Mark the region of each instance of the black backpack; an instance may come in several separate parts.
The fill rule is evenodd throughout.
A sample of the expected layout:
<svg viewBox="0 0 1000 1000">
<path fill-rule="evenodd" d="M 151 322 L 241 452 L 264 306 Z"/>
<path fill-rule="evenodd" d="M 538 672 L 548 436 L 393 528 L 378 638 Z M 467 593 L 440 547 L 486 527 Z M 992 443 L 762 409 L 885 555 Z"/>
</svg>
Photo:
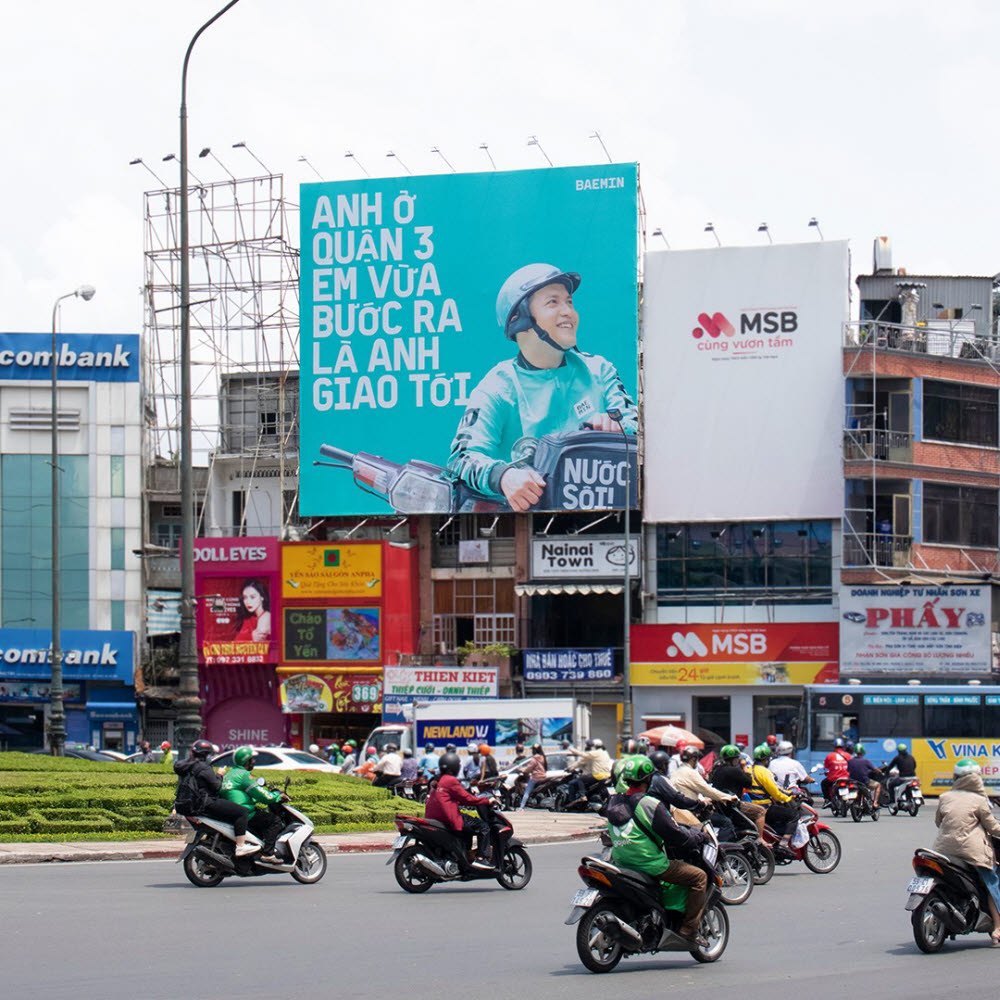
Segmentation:
<svg viewBox="0 0 1000 1000">
<path fill-rule="evenodd" d="M 175 796 L 174 808 L 177 814 L 184 816 L 198 815 L 208 803 L 208 795 L 202 784 L 198 779 L 192 767 L 186 767 L 183 772 L 178 772 L 178 781 Z"/>
</svg>

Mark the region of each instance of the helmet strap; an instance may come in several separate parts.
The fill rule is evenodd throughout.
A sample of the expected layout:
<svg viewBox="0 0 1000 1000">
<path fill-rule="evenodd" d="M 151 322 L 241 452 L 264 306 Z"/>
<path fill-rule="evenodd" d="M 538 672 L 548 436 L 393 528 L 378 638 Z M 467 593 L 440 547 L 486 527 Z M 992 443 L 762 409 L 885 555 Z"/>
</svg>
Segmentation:
<svg viewBox="0 0 1000 1000">
<path fill-rule="evenodd" d="M 552 339 L 551 336 L 532 319 L 531 328 L 542 342 L 563 353 L 568 351 L 572 348 L 564 347 Z"/>
</svg>

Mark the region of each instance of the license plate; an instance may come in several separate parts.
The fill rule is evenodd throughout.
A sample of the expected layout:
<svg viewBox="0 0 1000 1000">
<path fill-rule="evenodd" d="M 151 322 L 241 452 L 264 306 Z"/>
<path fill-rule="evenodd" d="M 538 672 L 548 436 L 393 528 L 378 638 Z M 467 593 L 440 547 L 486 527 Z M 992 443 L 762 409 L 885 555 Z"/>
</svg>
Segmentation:
<svg viewBox="0 0 1000 1000">
<path fill-rule="evenodd" d="M 599 895 L 599 891 L 592 889 L 581 889 L 576 892 L 572 900 L 572 906 L 589 907 L 595 902 Z"/>
<path fill-rule="evenodd" d="M 405 844 L 408 838 L 404 835 L 402 836 L 398 836 L 394 841 L 392 847 L 393 850 L 397 850 L 402 848 Z"/>
<path fill-rule="evenodd" d="M 912 800 L 916 803 L 921 804 L 925 801 L 921 793 L 914 793 L 912 796 Z"/>
<path fill-rule="evenodd" d="M 848 788 L 840 788 L 837 793 L 842 797 L 847 797 L 851 794 Z"/>
<path fill-rule="evenodd" d="M 855 800 L 857 797 L 857 792 L 853 792 L 844 790 L 841 794 L 844 799 L 851 800 Z"/>
<path fill-rule="evenodd" d="M 925 895 L 929 893 L 933 887 L 935 879 L 927 877 L 913 877 L 907 885 L 907 893 Z"/>
<path fill-rule="evenodd" d="M 706 843 L 703 847 L 703 857 L 709 865 L 714 865 L 717 859 L 718 851 L 717 846 L 711 843 Z"/>
</svg>

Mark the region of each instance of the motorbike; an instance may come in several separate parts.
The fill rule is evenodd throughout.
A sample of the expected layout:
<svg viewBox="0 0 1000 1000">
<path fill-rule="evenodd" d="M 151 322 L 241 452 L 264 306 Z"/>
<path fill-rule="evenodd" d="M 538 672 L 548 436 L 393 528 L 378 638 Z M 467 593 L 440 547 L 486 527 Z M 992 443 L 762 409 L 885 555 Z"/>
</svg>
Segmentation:
<svg viewBox="0 0 1000 1000">
<path fill-rule="evenodd" d="M 939 952 L 948 937 L 954 939 L 957 935 L 992 931 L 993 923 L 989 910 L 988 891 L 972 865 L 928 849 L 918 848 L 911 862 L 915 875 L 907 885 L 908 898 L 904 908 L 911 913 L 911 924 L 915 942 L 920 950 L 929 954 Z M 992 838 L 995 850 L 1000 848 L 997 838 Z"/>
<path fill-rule="evenodd" d="M 570 774 L 555 790 L 552 807 L 552 811 L 559 812 L 601 812 L 610 797 L 611 791 L 611 778 L 599 779 L 588 788 L 585 798 L 581 798 L 576 795 L 572 782 L 574 775 Z"/>
<path fill-rule="evenodd" d="M 416 802 L 423 802 L 427 797 L 429 790 L 429 784 L 421 775 L 413 779 L 404 779 L 395 785 L 392 790 L 395 795 Z"/>
<path fill-rule="evenodd" d="M 579 430 L 545 435 L 538 439 L 522 439 L 518 443 L 517 464 L 533 468 L 546 480 L 543 494 L 534 506 L 540 510 L 587 509 L 615 509 L 624 507 L 626 484 L 634 481 L 637 474 L 636 448 L 620 433 L 594 430 L 584 425 Z M 334 461 L 314 461 L 314 465 L 349 470 L 360 489 L 383 496 L 398 514 L 492 512 L 510 511 L 509 505 L 495 498 L 478 493 L 455 479 L 442 467 L 419 460 L 411 460 L 402 465 L 380 456 L 364 452 L 355 453 L 327 444 L 319 446 L 320 456 Z"/>
<path fill-rule="evenodd" d="M 853 821 L 857 823 L 862 821 L 864 815 L 869 815 L 874 822 L 878 821 L 880 814 L 881 804 L 876 808 L 872 791 L 865 785 L 857 783 L 857 796 L 850 804 L 850 814 Z"/>
<path fill-rule="evenodd" d="M 327 871 L 327 859 L 323 848 L 312 839 L 314 827 L 308 817 L 284 800 L 268 807 L 283 820 L 284 826 L 276 841 L 274 854 L 279 860 L 278 864 L 259 861 L 260 853 L 236 857 L 235 852 L 235 836 L 232 825 L 213 818 L 202 816 L 185 817 L 192 827 L 184 849 L 178 858 L 189 881 L 197 887 L 215 887 L 228 877 L 246 878 L 286 872 L 302 884 L 314 884 L 321 880 Z M 246 835 L 246 842 L 263 848 L 263 843 L 249 830 Z M 264 787 L 264 778 L 258 778 L 257 783 Z"/>
<path fill-rule="evenodd" d="M 399 833 L 393 845 L 393 852 L 386 864 L 392 864 L 397 884 L 408 893 L 424 893 L 437 883 L 494 879 L 507 890 L 522 890 L 532 878 L 532 862 L 522 842 L 514 837 L 512 825 L 497 809 L 498 802 L 488 806 L 479 807 L 478 813 L 489 825 L 492 857 L 498 861 L 494 869 L 475 868 L 469 859 L 469 846 L 465 837 L 436 820 L 420 817 L 398 815 L 395 824 Z"/>
<path fill-rule="evenodd" d="M 907 778 L 903 783 L 891 788 L 886 784 L 884 793 L 888 800 L 886 806 L 890 814 L 894 816 L 901 811 L 905 811 L 912 817 L 916 817 L 920 808 L 925 803 L 918 777 Z"/>
<path fill-rule="evenodd" d="M 832 814 L 836 817 L 846 817 L 859 796 L 859 786 L 853 779 L 842 777 L 834 780 L 830 790 L 830 807 Z"/>
<path fill-rule="evenodd" d="M 589 856 L 582 858 L 578 873 L 586 888 L 577 891 L 572 900 L 572 908 L 565 922 L 568 926 L 579 923 L 576 936 L 577 951 L 585 967 L 593 973 L 611 972 L 623 957 L 665 951 L 686 951 L 699 962 L 708 963 L 718 960 L 726 949 L 729 937 L 729 920 L 721 896 L 720 879 L 715 868 L 718 855 L 718 843 L 710 826 L 705 825 L 709 839 L 698 854 L 683 859 L 703 869 L 708 877 L 708 893 L 695 944 L 678 934 L 683 918 L 683 902 L 680 909 L 663 906 L 662 883 L 650 875 L 616 866 L 609 860 Z"/>
<path fill-rule="evenodd" d="M 779 847 L 780 837 L 772 827 L 765 825 L 764 840 L 773 851 L 776 865 L 785 865 L 800 859 L 813 873 L 824 874 L 832 872 L 839 864 L 842 854 L 839 840 L 826 824 L 819 822 L 817 810 L 803 802 L 798 802 L 799 814 L 796 830 L 791 839 L 791 849 Z"/>
<path fill-rule="evenodd" d="M 772 849 L 759 841 L 757 826 L 735 803 L 716 802 L 714 808 L 728 817 L 734 829 L 737 846 L 749 862 L 753 875 L 754 884 L 759 885 L 766 884 L 772 878 L 775 867 L 775 858 Z"/>
</svg>

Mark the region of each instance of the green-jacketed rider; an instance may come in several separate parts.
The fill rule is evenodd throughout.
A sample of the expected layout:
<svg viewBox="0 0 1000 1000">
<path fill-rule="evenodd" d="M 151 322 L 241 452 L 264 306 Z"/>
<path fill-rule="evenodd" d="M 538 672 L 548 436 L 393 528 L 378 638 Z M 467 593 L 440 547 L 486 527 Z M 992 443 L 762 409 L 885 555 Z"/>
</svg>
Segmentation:
<svg viewBox="0 0 1000 1000">
<path fill-rule="evenodd" d="M 496 303 L 497 319 L 508 339 L 517 341 L 518 357 L 500 362 L 475 386 L 453 441 L 447 470 L 475 491 L 507 502 L 514 511 L 526 511 L 540 499 L 545 483 L 541 475 L 531 467 L 535 444 L 543 435 L 578 430 L 584 424 L 595 430 L 636 433 L 638 412 L 617 371 L 605 358 L 579 351 L 576 346 L 579 317 L 573 305 L 573 294 L 581 283 L 580 275 L 543 263 L 533 263 L 516 270 L 503 284 Z"/>
<path fill-rule="evenodd" d="M 679 826 L 673 821 L 666 804 L 647 794 L 655 769 L 649 758 L 637 755 L 626 759 L 620 777 L 628 788 L 628 792 L 613 795 L 607 804 L 608 832 L 612 842 L 612 860 L 618 866 L 647 873 L 666 883 L 662 898 L 666 908 L 677 909 L 684 904 L 684 918 L 679 931 L 680 935 L 693 941 L 696 937 L 706 900 L 707 876 L 702 869 L 668 856 L 677 852 L 688 853 L 699 850 L 705 838 L 700 831 Z"/>
<path fill-rule="evenodd" d="M 249 746 L 241 746 L 235 750 L 233 756 L 234 766 L 227 771 L 222 780 L 220 796 L 245 808 L 249 816 L 248 828 L 261 839 L 264 845 L 260 860 L 266 863 L 276 863 L 281 861 L 273 855 L 275 841 L 282 828 L 281 820 L 270 811 L 270 805 L 279 803 L 286 798 L 281 792 L 268 790 L 258 784 L 250 773 L 256 760 L 255 752 Z"/>
</svg>

